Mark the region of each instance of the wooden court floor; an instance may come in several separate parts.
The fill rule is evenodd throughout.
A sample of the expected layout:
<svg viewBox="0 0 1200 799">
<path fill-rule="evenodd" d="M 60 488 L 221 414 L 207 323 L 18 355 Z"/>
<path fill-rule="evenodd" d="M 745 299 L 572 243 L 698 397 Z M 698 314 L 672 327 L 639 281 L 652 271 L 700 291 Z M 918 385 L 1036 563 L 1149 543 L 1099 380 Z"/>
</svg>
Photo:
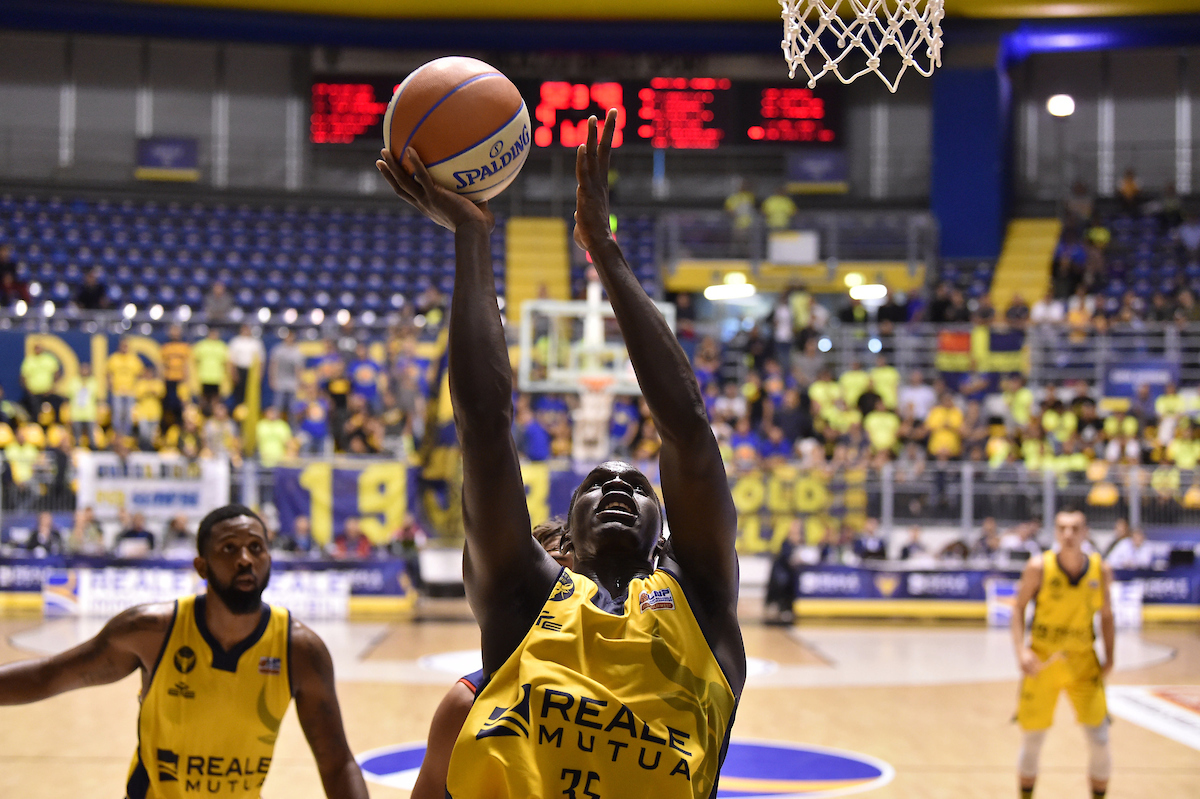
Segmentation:
<svg viewBox="0 0 1200 799">
<path fill-rule="evenodd" d="M 748 655 L 776 663 L 784 677 L 750 683 L 744 693 L 733 737 L 765 739 L 845 749 L 884 760 L 896 769 L 894 781 L 863 796 L 902 799 L 957 799 L 1016 796 L 1014 775 L 1019 733 L 1010 721 L 1016 692 L 1015 679 L 996 679 L 997 659 L 1005 659 L 1003 636 L 983 639 L 977 627 L 808 625 L 788 630 L 764 627 L 748 617 L 744 624 Z M 34 705 L 0 708 L 0 798 L 120 797 L 136 739 L 137 677 L 113 685 L 83 690 Z M 339 678 L 339 693 L 349 739 L 356 752 L 422 740 L 436 703 L 455 678 L 452 674 L 411 676 L 417 658 L 478 647 L 478 630 L 456 607 L 447 612 L 426 609 L 420 618 L 362 627 L 321 628 L 346 679 Z M 1119 718 L 1111 729 L 1115 768 L 1109 796 L 1115 799 L 1193 799 L 1200 796 L 1200 752 Z M 1116 671 L 1111 685 L 1200 685 L 1200 629 L 1174 625 L 1125 634 L 1166 655 L 1154 664 Z M 1085 750 L 1068 705 L 1063 700 L 1043 753 L 1039 798 L 1086 797 Z M 322 795 L 316 769 L 292 710 L 282 729 L 264 796 L 313 799 Z M 47 629 L 40 618 L 0 618 L 0 663 L 30 656 L 30 650 L 15 645 Z M 968 675 L 925 679 L 920 671 L 950 663 Z M 408 792 L 371 784 L 371 795 L 380 799 L 406 799 Z M 864 642 L 875 647 L 856 664 L 852 653 Z M 788 686 L 788 670 L 817 677 L 803 680 Z M 857 675 L 837 685 L 839 668 Z M 972 663 L 987 679 L 971 681 Z"/>
</svg>

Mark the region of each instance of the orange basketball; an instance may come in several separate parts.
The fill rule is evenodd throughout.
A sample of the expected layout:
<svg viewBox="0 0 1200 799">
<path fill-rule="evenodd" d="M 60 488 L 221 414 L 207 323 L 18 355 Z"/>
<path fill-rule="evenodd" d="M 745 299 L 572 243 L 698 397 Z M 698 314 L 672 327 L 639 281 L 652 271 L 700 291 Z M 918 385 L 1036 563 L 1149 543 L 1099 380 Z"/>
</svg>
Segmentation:
<svg viewBox="0 0 1200 799">
<path fill-rule="evenodd" d="M 522 97 L 512 82 L 496 69 L 477 59 L 456 56 L 436 59 L 415 70 L 397 87 L 384 118 L 384 145 L 399 162 L 406 148 L 413 147 L 437 183 L 475 201 L 483 201 L 495 196 L 510 184 L 525 163 L 531 141 L 529 115 Z"/>
</svg>

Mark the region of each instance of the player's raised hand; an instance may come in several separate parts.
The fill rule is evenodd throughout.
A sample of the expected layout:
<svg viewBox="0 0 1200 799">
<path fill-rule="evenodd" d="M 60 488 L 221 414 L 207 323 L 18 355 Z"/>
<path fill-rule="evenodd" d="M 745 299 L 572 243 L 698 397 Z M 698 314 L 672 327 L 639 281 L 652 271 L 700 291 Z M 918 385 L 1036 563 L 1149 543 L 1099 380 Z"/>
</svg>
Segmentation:
<svg viewBox="0 0 1200 799">
<path fill-rule="evenodd" d="M 377 168 L 398 196 L 410 203 L 438 225 L 453 231 L 462 225 L 481 221 L 490 232 L 496 222 L 486 202 L 477 204 L 437 184 L 433 179 L 415 151 L 410 146 L 405 153 L 403 166 L 397 163 L 388 149 L 381 150 L 381 158 L 376 161 Z"/>
<path fill-rule="evenodd" d="M 578 147 L 576 169 L 578 182 L 574 240 L 582 249 L 589 250 L 612 238 L 608 191 L 608 176 L 612 142 L 617 116 L 615 108 L 607 112 L 602 133 L 598 134 L 598 121 L 594 115 L 588 121 L 588 132 L 587 143 Z"/>
</svg>

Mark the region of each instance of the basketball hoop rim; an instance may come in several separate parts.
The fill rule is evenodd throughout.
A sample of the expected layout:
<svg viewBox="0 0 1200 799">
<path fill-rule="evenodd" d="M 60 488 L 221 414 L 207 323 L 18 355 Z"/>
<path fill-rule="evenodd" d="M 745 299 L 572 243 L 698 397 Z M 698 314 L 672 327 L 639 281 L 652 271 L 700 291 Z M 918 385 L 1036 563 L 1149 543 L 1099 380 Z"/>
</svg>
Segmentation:
<svg viewBox="0 0 1200 799">
<path fill-rule="evenodd" d="M 587 391 L 595 393 L 601 393 L 606 391 L 615 383 L 615 379 L 612 375 L 596 374 L 590 375 L 580 375 L 577 379 L 578 383 Z"/>
</svg>

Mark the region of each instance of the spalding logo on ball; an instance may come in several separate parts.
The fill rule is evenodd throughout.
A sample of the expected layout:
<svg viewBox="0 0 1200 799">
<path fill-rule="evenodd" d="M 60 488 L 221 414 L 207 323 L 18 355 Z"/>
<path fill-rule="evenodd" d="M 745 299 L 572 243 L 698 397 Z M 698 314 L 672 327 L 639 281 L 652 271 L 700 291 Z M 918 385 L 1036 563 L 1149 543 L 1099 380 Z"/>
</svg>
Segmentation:
<svg viewBox="0 0 1200 799">
<path fill-rule="evenodd" d="M 399 85 L 389 104 L 383 123 L 384 145 L 400 163 L 406 148 L 412 147 L 438 184 L 478 202 L 495 197 L 513 181 L 526 161 L 531 141 L 529 114 L 522 96 L 510 80 L 490 65 L 476 59 L 456 56 L 437 59 L 418 68 Z"/>
</svg>

